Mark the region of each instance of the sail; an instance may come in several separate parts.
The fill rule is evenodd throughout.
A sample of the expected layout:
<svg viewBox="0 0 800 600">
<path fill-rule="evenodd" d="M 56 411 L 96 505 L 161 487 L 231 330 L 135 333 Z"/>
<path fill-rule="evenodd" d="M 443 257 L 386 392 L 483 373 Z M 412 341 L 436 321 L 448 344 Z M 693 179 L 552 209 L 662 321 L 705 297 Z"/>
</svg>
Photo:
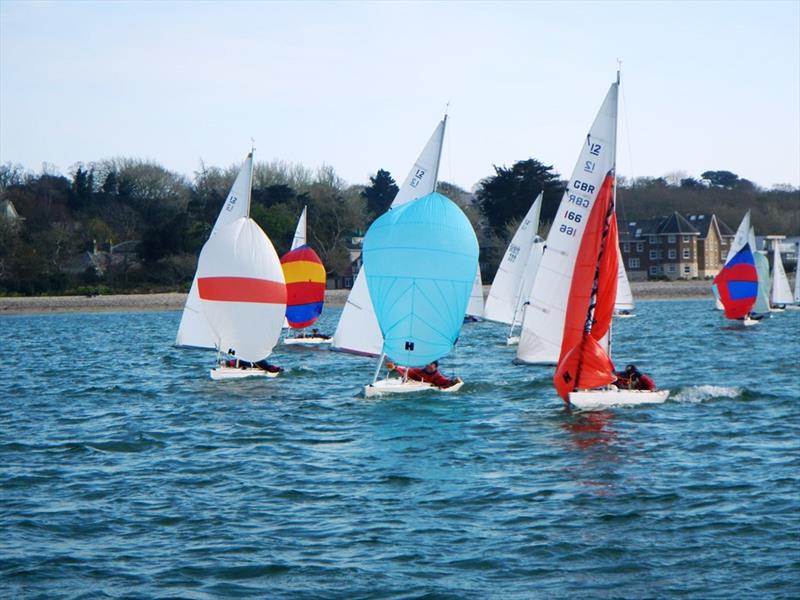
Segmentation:
<svg viewBox="0 0 800 600">
<path fill-rule="evenodd" d="M 541 257 L 541 245 L 534 251 L 535 242 L 542 240 L 537 235 L 543 194 L 540 192 L 517 229 L 502 258 L 487 298 L 485 310 L 485 317 L 490 320 L 511 325 L 521 321 L 522 308 L 534 279 Z M 528 268 L 532 260 L 535 265 L 534 269 Z"/>
<path fill-rule="evenodd" d="M 772 305 L 783 305 L 793 303 L 793 298 L 792 293 L 782 262 L 780 251 L 780 243 L 775 239 L 773 250 L 773 267 L 772 290 L 771 301 Z"/>
<path fill-rule="evenodd" d="M 795 255 L 797 258 L 795 269 L 794 298 L 794 302 L 800 304 L 800 241 L 796 245 Z"/>
<path fill-rule="evenodd" d="M 624 260 L 618 245 L 617 249 L 618 255 L 618 276 L 617 295 L 615 307 L 615 312 L 626 311 L 633 311 L 634 305 L 632 293 L 624 264 Z"/>
<path fill-rule="evenodd" d="M 201 310 L 211 329 L 216 347 L 246 361 L 259 361 L 269 356 L 279 337 L 286 308 L 286 288 L 280 262 L 276 252 L 269 239 L 255 222 L 247 217 L 242 217 L 231 223 L 220 227 L 204 246 L 198 262 L 197 279 Z"/>
<path fill-rule="evenodd" d="M 302 246 L 306 245 L 307 233 L 307 206 L 304 206 L 301 215 L 299 219 L 290 249 L 290 250 L 294 250 Z"/>
<path fill-rule="evenodd" d="M 383 341 L 362 268 L 358 273 L 343 310 L 331 344 L 332 349 L 351 353 L 374 356 L 380 354 Z M 429 194 L 435 190 L 446 122 L 446 116 L 437 126 L 398 192 L 391 206 L 393 208 L 398 207 L 410 201 Z"/>
<path fill-rule="evenodd" d="M 286 284 L 287 294 L 286 319 L 288 326 L 294 329 L 301 329 L 311 325 L 321 316 L 324 300 L 326 276 L 325 268 L 316 252 L 307 245 L 303 245 L 285 254 L 280 260 Z"/>
<path fill-rule="evenodd" d="M 564 322 L 564 329 L 558 364 L 554 376 L 554 386 L 563 400 L 568 400 L 569 393 L 578 388 L 592 388 L 612 383 L 616 378 L 613 366 L 606 349 L 616 296 L 618 281 L 618 239 L 617 226 L 614 210 L 614 171 L 609 171 L 602 185 L 586 221 L 581 237 L 579 250 L 573 266 Z"/>
<path fill-rule="evenodd" d="M 468 218 L 452 201 L 437 192 L 391 210 L 376 220 L 369 229 L 364 240 L 364 269 L 369 292 L 383 339 L 383 352 L 394 360 L 408 366 L 422 366 L 445 355 L 451 350 L 459 335 L 474 280 L 479 251 L 477 239 Z"/>
<path fill-rule="evenodd" d="M 479 318 L 484 316 L 484 307 L 483 286 L 480 269 L 480 265 L 478 265 L 474 279 L 468 304 L 466 311 L 466 315 Z"/>
<path fill-rule="evenodd" d="M 201 311 L 197 282 L 197 274 L 195 274 L 185 305 L 175 342 L 176 346 L 182 346 L 204 348 L 215 348 L 215 343 L 213 333 Z M 247 156 L 231 188 L 223 206 L 212 229 L 209 239 L 213 237 L 219 228 L 249 214 L 250 196 L 253 165 L 253 155 L 251 151 Z"/>
<path fill-rule="evenodd" d="M 752 312 L 756 314 L 764 314 L 769 313 L 770 309 L 769 296 L 770 285 L 769 268 L 769 261 L 765 254 L 761 252 L 754 252 L 753 257 L 757 273 L 758 287 L 756 301 L 753 307 Z"/>
<path fill-rule="evenodd" d="M 615 162 L 618 83 L 614 83 L 609 90 L 598 114 L 583 144 L 577 164 L 572 174 L 547 238 L 545 250 L 531 291 L 529 305 L 525 311 L 517 358 L 524 362 L 543 364 L 555 364 L 560 357 L 567 302 L 572 282 L 572 275 L 586 223 L 606 178 L 613 172 Z"/>
<path fill-rule="evenodd" d="M 715 310 L 724 310 L 724 307 L 720 299 L 720 295 L 718 290 L 716 284 L 712 284 L 711 288 L 713 294 L 715 298 Z"/>
<path fill-rule="evenodd" d="M 752 310 L 758 291 L 758 278 L 753 254 L 750 249 L 749 243 L 745 243 L 728 261 L 714 280 L 721 301 L 724 307 L 725 315 L 728 319 L 742 319 Z"/>
</svg>

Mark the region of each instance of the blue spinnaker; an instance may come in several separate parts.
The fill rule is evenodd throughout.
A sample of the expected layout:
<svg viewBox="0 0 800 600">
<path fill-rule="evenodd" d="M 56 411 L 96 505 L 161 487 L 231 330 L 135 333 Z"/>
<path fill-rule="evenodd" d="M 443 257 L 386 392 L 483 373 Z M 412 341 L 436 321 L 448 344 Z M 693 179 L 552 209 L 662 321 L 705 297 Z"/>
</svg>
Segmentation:
<svg viewBox="0 0 800 600">
<path fill-rule="evenodd" d="M 466 310 L 478 263 L 479 248 L 475 233 L 467 217 L 451 200 L 438 193 L 433 193 L 390 210 L 372 224 L 364 238 L 363 259 L 369 293 L 384 340 L 384 353 L 394 360 L 408 366 L 421 366 L 447 355 L 457 340 Z"/>
</svg>

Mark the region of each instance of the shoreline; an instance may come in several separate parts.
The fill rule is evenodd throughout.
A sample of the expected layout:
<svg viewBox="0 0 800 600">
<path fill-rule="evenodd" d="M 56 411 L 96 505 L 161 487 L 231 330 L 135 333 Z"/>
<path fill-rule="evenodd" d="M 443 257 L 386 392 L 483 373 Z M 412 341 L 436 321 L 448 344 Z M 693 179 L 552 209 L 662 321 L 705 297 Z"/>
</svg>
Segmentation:
<svg viewBox="0 0 800 600">
<path fill-rule="evenodd" d="M 137 294 L 121 294 L 89 296 L 47 296 L 25 297 L 0 297 L 0 315 L 68 313 L 177 311 L 182 310 L 187 297 L 186 293 L 173 292 L 169 293 Z M 710 281 L 642 282 L 630 282 L 635 300 L 655 300 L 712 299 L 711 285 Z M 329 307 L 340 307 L 344 306 L 349 290 L 327 290 L 325 301 Z M 488 294 L 489 286 L 484 286 L 484 297 Z"/>
</svg>

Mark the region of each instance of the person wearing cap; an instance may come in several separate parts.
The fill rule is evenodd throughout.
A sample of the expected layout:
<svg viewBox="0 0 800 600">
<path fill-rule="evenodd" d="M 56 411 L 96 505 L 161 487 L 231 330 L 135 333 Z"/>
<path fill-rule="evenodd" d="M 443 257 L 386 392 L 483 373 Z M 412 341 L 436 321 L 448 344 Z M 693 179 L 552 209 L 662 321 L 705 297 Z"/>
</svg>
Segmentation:
<svg viewBox="0 0 800 600">
<path fill-rule="evenodd" d="M 647 374 L 642 372 L 633 364 L 628 364 L 623 372 L 616 372 L 617 379 L 614 383 L 619 389 L 626 389 L 648 391 L 656 391 L 656 386 L 655 381 Z"/>
<path fill-rule="evenodd" d="M 441 374 L 438 370 L 438 361 L 433 361 L 422 368 L 407 368 L 399 366 L 390 361 L 386 361 L 386 366 L 390 371 L 394 370 L 401 375 L 406 375 L 409 380 L 420 381 L 428 383 L 436 387 L 443 388 L 448 388 L 461 381 L 458 377 L 450 379 Z"/>
</svg>

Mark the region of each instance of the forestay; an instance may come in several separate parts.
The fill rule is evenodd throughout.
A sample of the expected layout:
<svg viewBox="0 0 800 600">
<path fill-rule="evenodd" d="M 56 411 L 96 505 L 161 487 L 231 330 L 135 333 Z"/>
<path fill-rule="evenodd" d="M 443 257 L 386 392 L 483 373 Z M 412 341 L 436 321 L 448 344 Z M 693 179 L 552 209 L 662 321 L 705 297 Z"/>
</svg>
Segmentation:
<svg viewBox="0 0 800 600">
<path fill-rule="evenodd" d="M 485 310 L 485 317 L 490 320 L 511 325 L 521 322 L 524 305 L 528 298 L 541 259 L 544 242 L 537 234 L 543 195 L 540 192 L 517 229 L 502 258 L 488 295 Z"/>
<path fill-rule="evenodd" d="M 202 313 L 198 291 L 196 273 L 193 279 L 184 309 L 175 342 L 176 346 L 182 346 L 204 348 L 215 348 L 213 332 Z M 209 237 L 210 240 L 221 227 L 249 214 L 249 210 L 253 164 L 253 155 L 251 151 L 247 156 L 230 190 Z"/>
<path fill-rule="evenodd" d="M 331 344 L 332 349 L 352 353 L 373 356 L 380 354 L 383 341 L 362 268 L 358 273 L 344 307 Z M 395 208 L 435 191 L 442 146 L 446 123 L 446 116 L 438 125 L 399 190 L 391 206 Z"/>
<path fill-rule="evenodd" d="M 586 223 L 606 177 L 613 171 L 615 163 L 618 83 L 613 83 L 583 144 L 578 161 L 570 179 L 548 236 L 544 253 L 531 292 L 530 303 L 525 312 L 521 337 L 516 358 L 524 362 L 542 364 L 555 364 L 559 359 L 568 297 L 575 263 Z"/>
<path fill-rule="evenodd" d="M 469 220 L 452 201 L 438 193 L 432 193 L 413 202 L 397 207 L 383 215 L 372 224 L 364 239 L 364 269 L 369 292 L 383 339 L 383 352 L 394 360 L 408 366 L 422 366 L 445 355 L 451 350 L 459 335 L 473 283 L 478 260 L 478 242 Z"/>
<path fill-rule="evenodd" d="M 220 227 L 205 245 L 200 255 L 197 274 L 198 290 L 202 313 L 207 321 L 214 337 L 214 345 L 224 352 L 234 352 L 237 358 L 254 362 L 268 357 L 278 340 L 286 308 L 286 288 L 280 262 L 272 243 L 256 223 L 245 216 L 231 223 Z"/>
</svg>

